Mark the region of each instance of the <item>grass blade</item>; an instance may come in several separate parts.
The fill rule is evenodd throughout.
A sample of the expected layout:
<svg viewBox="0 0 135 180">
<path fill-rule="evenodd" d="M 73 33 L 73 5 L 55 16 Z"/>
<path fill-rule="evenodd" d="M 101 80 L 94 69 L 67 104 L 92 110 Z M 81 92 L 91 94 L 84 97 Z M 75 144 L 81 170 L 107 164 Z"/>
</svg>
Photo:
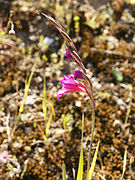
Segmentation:
<svg viewBox="0 0 135 180">
<path fill-rule="evenodd" d="M 83 178 L 83 138 L 84 124 L 84 113 L 82 116 L 82 132 L 81 145 L 81 149 L 79 162 L 79 166 L 77 176 L 77 180 L 82 180 Z"/>
<path fill-rule="evenodd" d="M 123 170 L 122 175 L 120 180 L 123 180 L 124 178 L 124 176 L 126 165 L 127 152 L 127 149 L 125 149 L 124 158 L 123 166 Z"/>
<path fill-rule="evenodd" d="M 83 147 L 81 143 L 81 150 L 80 154 L 79 165 L 77 177 L 77 180 L 82 180 L 83 178 Z"/>
<path fill-rule="evenodd" d="M 64 162 L 62 165 L 62 180 L 66 180 L 66 168 Z"/>
<path fill-rule="evenodd" d="M 51 107 L 49 118 L 47 122 L 45 123 L 47 123 L 46 126 L 45 133 L 47 138 L 48 134 L 48 133 L 50 126 L 52 118 L 54 117 L 55 120 L 55 111 L 52 103 L 49 103 L 50 109 Z"/>
<path fill-rule="evenodd" d="M 124 123 L 127 124 L 128 120 L 131 110 L 132 102 L 133 96 L 132 89 L 132 85 L 130 83 L 128 86 L 129 91 L 129 95 L 130 101 L 129 102 L 129 106 L 127 110 L 125 121 Z"/>
<path fill-rule="evenodd" d="M 19 109 L 19 112 L 17 118 L 16 124 L 17 124 L 20 118 L 21 113 L 23 112 L 25 100 L 27 96 L 30 85 L 32 80 L 33 74 L 34 74 L 37 62 L 36 60 L 34 64 L 35 65 L 33 65 L 31 73 L 29 77 L 28 82 L 26 85 L 24 94 L 23 99 L 21 105 Z"/>
<path fill-rule="evenodd" d="M 51 113 L 47 122 L 46 129 L 45 130 L 46 138 L 48 135 L 48 133 L 50 126 L 52 118 L 52 113 Z"/>
<path fill-rule="evenodd" d="M 89 173 L 87 177 L 87 180 L 91 180 L 94 169 L 97 157 L 99 145 L 99 140 L 98 142 L 94 156 L 93 161 L 91 167 L 89 171 Z"/>
<path fill-rule="evenodd" d="M 43 94 L 42 107 L 44 115 L 44 119 L 46 122 L 46 116 L 47 108 L 46 104 L 47 100 L 46 93 L 46 78 L 44 74 L 44 81 L 43 90 Z"/>
</svg>

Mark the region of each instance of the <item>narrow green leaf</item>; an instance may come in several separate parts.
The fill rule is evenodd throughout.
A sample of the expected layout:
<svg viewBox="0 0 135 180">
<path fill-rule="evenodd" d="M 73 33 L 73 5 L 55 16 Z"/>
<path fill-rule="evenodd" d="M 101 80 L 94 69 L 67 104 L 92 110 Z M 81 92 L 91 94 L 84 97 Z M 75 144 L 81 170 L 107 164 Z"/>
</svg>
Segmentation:
<svg viewBox="0 0 135 180">
<path fill-rule="evenodd" d="M 43 90 L 43 94 L 42 107 L 44 115 L 44 120 L 46 120 L 46 114 L 47 108 L 46 101 L 47 103 L 46 90 L 46 79 L 44 74 L 44 81 Z"/>
<path fill-rule="evenodd" d="M 24 94 L 22 102 L 20 107 L 19 110 L 16 123 L 17 124 L 20 118 L 22 112 L 23 112 L 25 100 L 27 96 L 30 85 L 33 77 L 33 73 L 34 74 L 37 62 L 36 60 L 32 68 L 32 70 L 27 83 L 26 85 Z"/>
<path fill-rule="evenodd" d="M 52 119 L 52 115 L 50 114 L 49 118 L 47 123 L 45 133 L 46 131 L 46 136 L 48 136 L 48 132 L 50 127 L 50 124 Z"/>
<path fill-rule="evenodd" d="M 62 165 L 62 179 L 65 180 L 66 180 L 66 168 L 64 162 Z"/>
<path fill-rule="evenodd" d="M 77 176 L 77 180 L 82 180 L 83 178 L 83 138 L 84 124 L 84 113 L 82 116 L 82 132 L 81 145 L 81 149 L 79 162 L 79 166 Z"/>
<path fill-rule="evenodd" d="M 83 147 L 81 143 L 81 150 L 80 154 L 79 165 L 77 177 L 77 180 L 82 180 L 83 178 Z"/>
<path fill-rule="evenodd" d="M 91 180 L 94 169 L 97 157 L 99 145 L 99 140 L 98 142 L 94 156 L 93 161 L 91 167 L 89 171 L 89 173 L 87 177 L 87 180 Z"/>
<path fill-rule="evenodd" d="M 83 141 L 83 137 L 84 129 L 84 114 L 82 114 L 82 137 L 81 142 L 82 140 Z M 83 142 L 82 142 L 82 143 L 83 143 Z"/>
<path fill-rule="evenodd" d="M 129 104 L 126 115 L 125 122 L 123 123 L 127 124 L 128 120 L 131 110 L 132 103 L 133 95 L 132 88 L 132 84 L 130 84 L 127 86 L 129 90 L 129 97 L 130 99 Z"/>
<path fill-rule="evenodd" d="M 55 111 L 52 103 L 49 103 L 49 105 L 51 109 L 51 110 L 48 121 L 47 121 L 45 133 L 47 137 L 48 135 L 48 133 L 50 126 L 52 118 L 53 116 L 55 120 Z"/>
</svg>

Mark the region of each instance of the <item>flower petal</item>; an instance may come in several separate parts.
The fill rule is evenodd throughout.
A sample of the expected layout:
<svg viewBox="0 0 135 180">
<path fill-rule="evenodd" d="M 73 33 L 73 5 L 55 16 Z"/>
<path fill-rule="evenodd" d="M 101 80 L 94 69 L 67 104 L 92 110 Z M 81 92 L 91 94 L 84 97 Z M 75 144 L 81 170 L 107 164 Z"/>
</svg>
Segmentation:
<svg viewBox="0 0 135 180">
<path fill-rule="evenodd" d="M 76 71 L 72 74 L 77 78 L 82 79 L 84 79 L 84 77 L 81 71 Z"/>
<path fill-rule="evenodd" d="M 60 81 L 62 86 L 62 90 L 61 88 L 57 93 L 57 97 L 58 101 L 59 99 L 64 93 L 73 92 L 82 92 L 86 93 L 87 91 L 85 87 L 86 86 L 82 86 L 84 85 L 79 82 L 80 81 L 75 80 L 73 76 L 64 75 L 64 79 Z"/>
<path fill-rule="evenodd" d="M 73 57 L 69 52 L 67 48 L 66 51 L 65 56 L 70 59 L 70 60 L 75 61 Z"/>
</svg>

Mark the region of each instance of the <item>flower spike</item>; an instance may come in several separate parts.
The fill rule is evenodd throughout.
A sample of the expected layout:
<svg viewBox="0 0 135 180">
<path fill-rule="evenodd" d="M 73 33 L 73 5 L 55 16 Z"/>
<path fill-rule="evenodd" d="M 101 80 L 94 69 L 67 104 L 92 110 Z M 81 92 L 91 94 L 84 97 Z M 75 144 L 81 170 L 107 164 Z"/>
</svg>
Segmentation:
<svg viewBox="0 0 135 180">
<path fill-rule="evenodd" d="M 60 31 L 65 31 L 66 33 L 66 31 L 62 25 L 51 17 L 46 15 L 47 14 L 41 13 L 41 15 L 42 15 L 48 19 L 53 25 L 55 25 L 56 28 Z"/>
<path fill-rule="evenodd" d="M 66 49 L 67 47 L 68 51 L 71 55 L 71 57 L 72 55 L 74 59 L 74 63 L 75 61 L 81 68 L 86 75 L 86 71 L 84 66 L 82 62 L 80 57 L 79 56 L 77 52 L 77 50 L 73 42 L 66 32 L 64 28 L 61 24 L 51 17 L 46 15 L 47 14 L 41 13 L 41 15 L 42 15 L 48 19 L 58 30 L 61 34 L 65 40 L 67 44 Z"/>
<path fill-rule="evenodd" d="M 81 60 L 81 59 L 76 51 L 72 50 L 70 50 L 71 48 L 70 49 L 67 45 L 66 47 L 66 51 L 67 49 L 65 56 L 69 58 L 71 60 L 77 63 L 81 68 L 86 75 L 86 70 Z"/>
</svg>

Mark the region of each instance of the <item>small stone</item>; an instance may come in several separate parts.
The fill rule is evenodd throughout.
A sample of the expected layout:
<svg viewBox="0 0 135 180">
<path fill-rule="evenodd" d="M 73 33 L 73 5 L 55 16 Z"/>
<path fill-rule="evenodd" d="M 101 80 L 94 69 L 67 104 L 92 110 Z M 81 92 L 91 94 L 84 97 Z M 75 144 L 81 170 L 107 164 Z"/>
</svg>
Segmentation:
<svg viewBox="0 0 135 180">
<path fill-rule="evenodd" d="M 76 101 L 75 104 L 77 107 L 81 107 L 81 101 Z"/>
<path fill-rule="evenodd" d="M 16 142 L 13 143 L 13 147 L 16 148 L 20 148 L 24 145 L 22 143 L 14 141 Z"/>
<path fill-rule="evenodd" d="M 33 105 L 36 101 L 36 95 L 30 95 L 26 97 L 25 101 L 25 105 Z"/>
<path fill-rule="evenodd" d="M 114 127 L 119 126 L 121 126 L 121 122 L 120 121 L 116 119 L 113 124 Z"/>
<path fill-rule="evenodd" d="M 29 146 L 24 146 L 24 150 L 28 152 L 32 151 L 31 150 L 31 147 Z"/>
</svg>

